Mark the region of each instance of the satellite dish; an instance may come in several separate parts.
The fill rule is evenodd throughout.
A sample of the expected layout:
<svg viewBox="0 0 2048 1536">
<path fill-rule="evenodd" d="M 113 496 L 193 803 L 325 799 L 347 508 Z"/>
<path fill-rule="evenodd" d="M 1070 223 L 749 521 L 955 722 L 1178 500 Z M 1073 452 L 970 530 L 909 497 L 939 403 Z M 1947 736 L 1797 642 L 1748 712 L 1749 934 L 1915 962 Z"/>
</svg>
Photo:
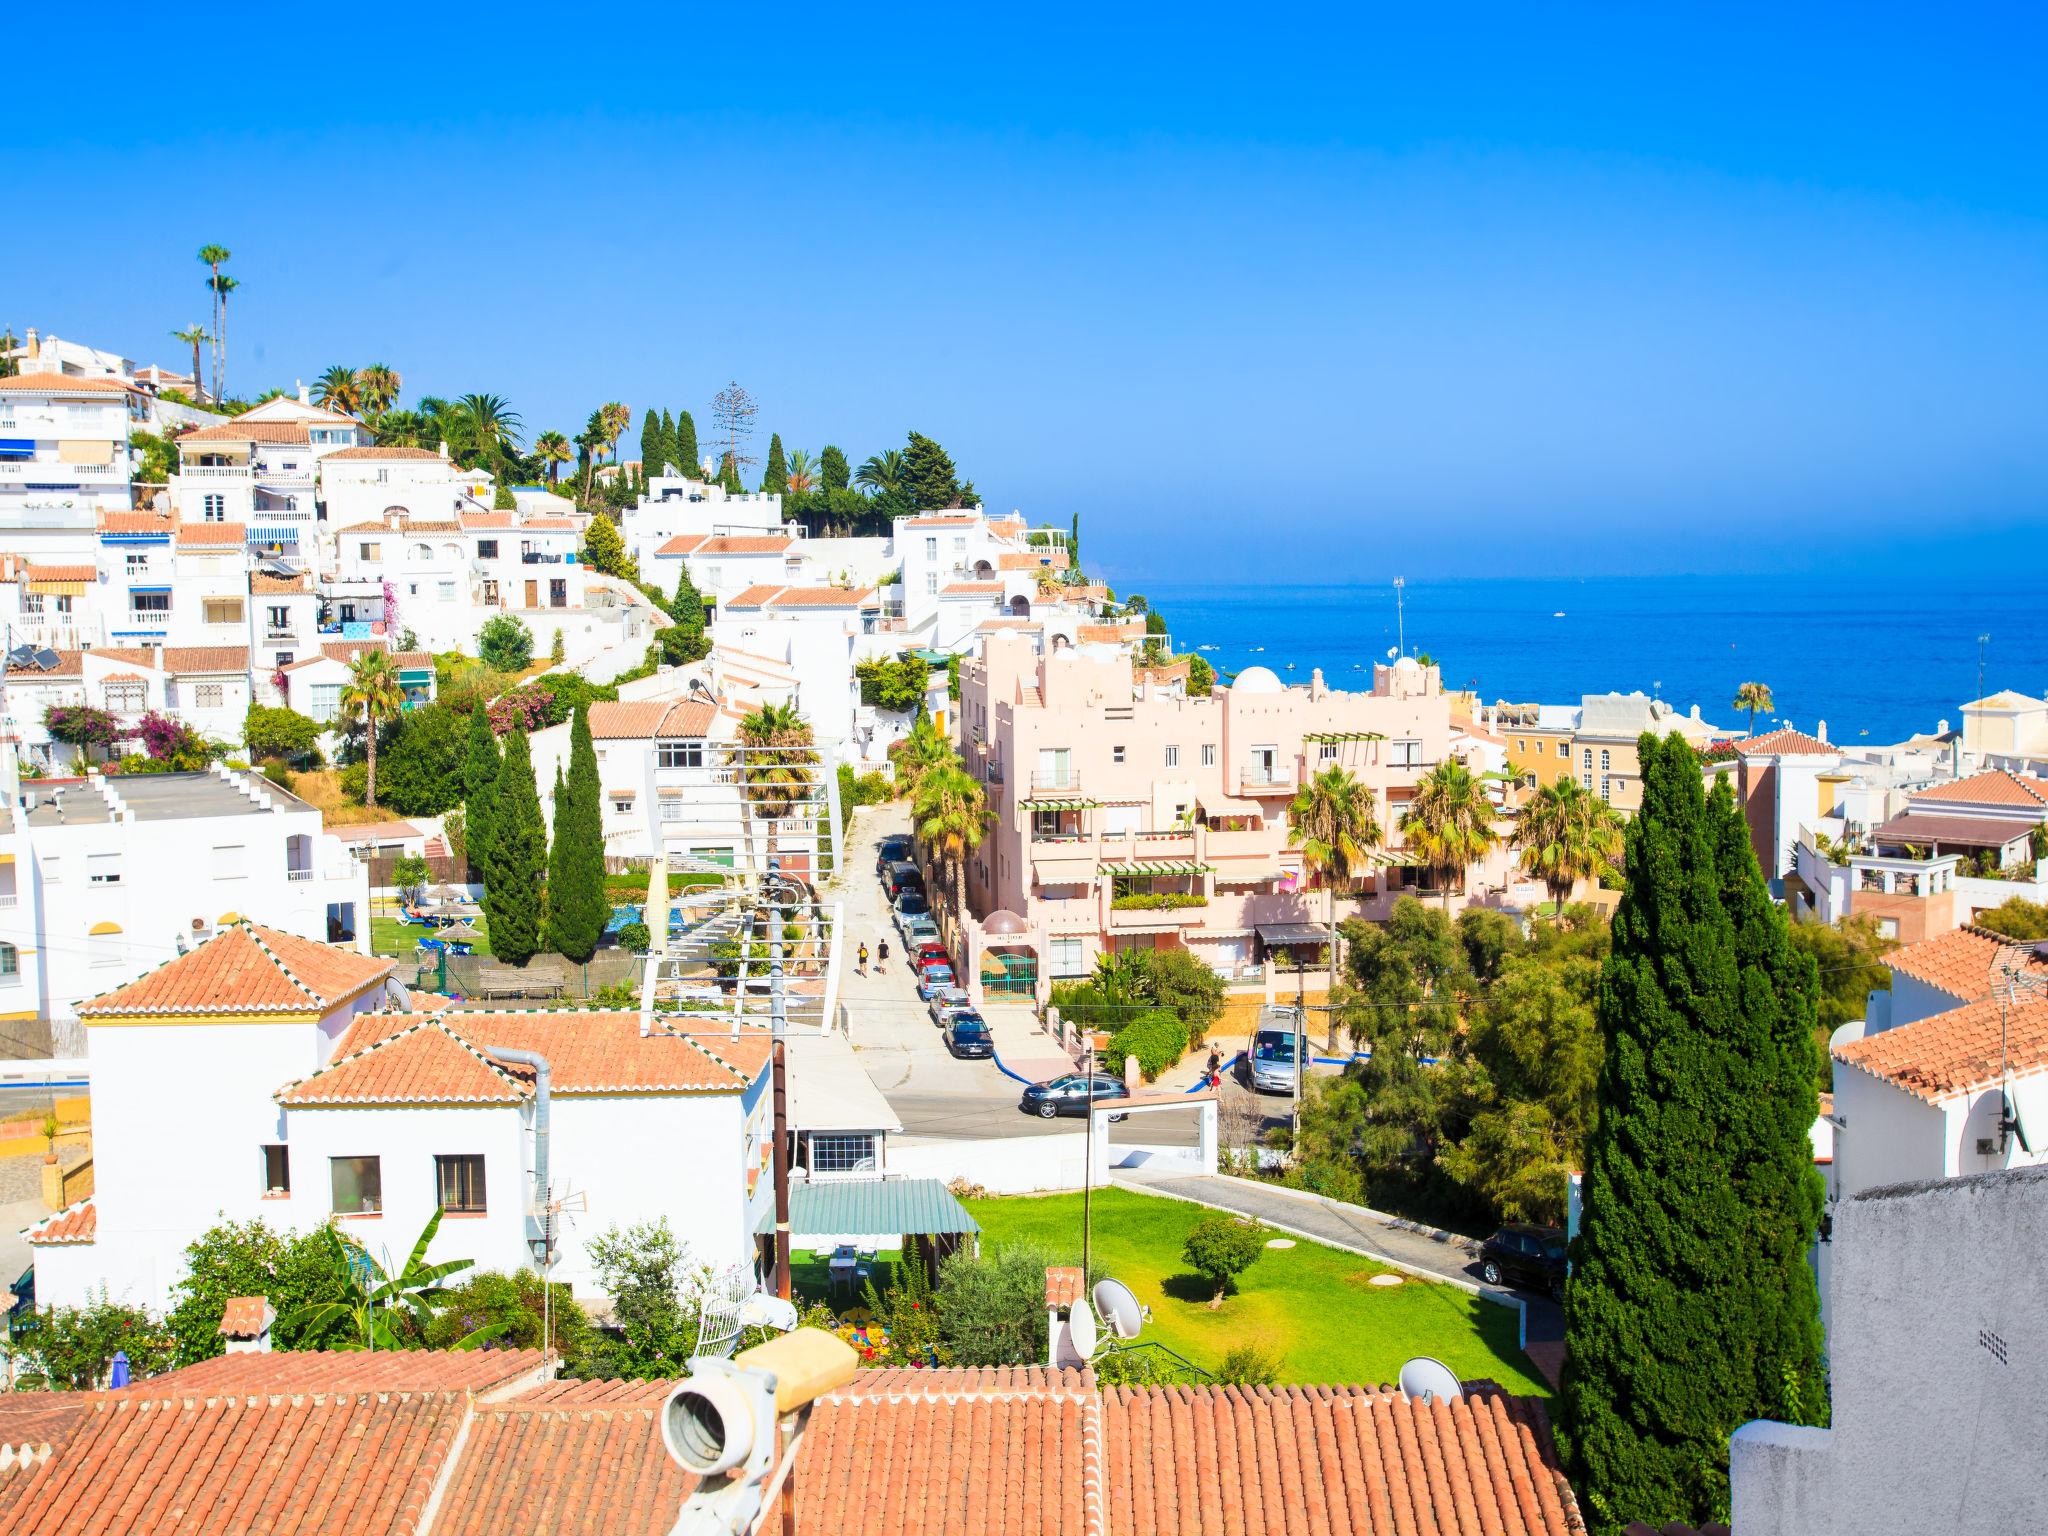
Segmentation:
<svg viewBox="0 0 2048 1536">
<path fill-rule="evenodd" d="M 1069 1340 L 1074 1351 L 1084 1360 L 1091 1359 L 1099 1341 L 1098 1327 L 1095 1318 L 1087 1307 L 1075 1306 L 1070 1309 L 1068 1322 Z"/>
<path fill-rule="evenodd" d="M 1386 654 L 1389 660 L 1397 659 L 1399 652 L 1399 647 L 1388 648 Z"/>
<path fill-rule="evenodd" d="M 1094 1308 L 1113 1337 L 1122 1340 L 1135 1339 L 1142 1327 L 1147 1315 L 1128 1285 L 1114 1279 L 1103 1279 L 1091 1291 Z"/>
<path fill-rule="evenodd" d="M 1411 1401 L 1432 1402 L 1453 1402 L 1463 1394 L 1457 1377 L 1445 1364 L 1431 1357 L 1421 1356 L 1408 1360 L 1400 1371 L 1398 1385 L 1404 1396 Z"/>
<path fill-rule="evenodd" d="M 746 1327 L 765 1327 L 780 1332 L 788 1332 L 798 1327 L 799 1315 L 793 1303 L 767 1292 L 756 1291 L 743 1301 L 739 1310 L 739 1322 Z"/>
</svg>

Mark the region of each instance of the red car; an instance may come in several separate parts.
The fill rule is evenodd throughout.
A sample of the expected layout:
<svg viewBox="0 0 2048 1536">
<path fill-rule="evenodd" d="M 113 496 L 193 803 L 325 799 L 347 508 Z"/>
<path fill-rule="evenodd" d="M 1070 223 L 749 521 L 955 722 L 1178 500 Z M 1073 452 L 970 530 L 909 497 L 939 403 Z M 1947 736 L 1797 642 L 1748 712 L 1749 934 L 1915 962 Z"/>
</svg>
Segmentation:
<svg viewBox="0 0 2048 1536">
<path fill-rule="evenodd" d="M 926 940 L 918 945 L 910 958 L 914 970 L 922 970 L 927 963 L 937 962 L 950 963 L 950 957 L 944 945 L 936 940 Z"/>
</svg>

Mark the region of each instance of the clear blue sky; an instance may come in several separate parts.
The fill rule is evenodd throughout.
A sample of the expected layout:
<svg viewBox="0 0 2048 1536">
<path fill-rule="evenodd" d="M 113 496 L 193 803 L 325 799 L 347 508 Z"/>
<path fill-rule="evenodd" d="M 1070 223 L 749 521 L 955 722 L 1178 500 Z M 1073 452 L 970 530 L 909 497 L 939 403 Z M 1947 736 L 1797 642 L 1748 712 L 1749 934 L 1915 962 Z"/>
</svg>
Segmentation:
<svg viewBox="0 0 2048 1536">
<path fill-rule="evenodd" d="M 574 429 L 602 399 L 703 408 L 729 377 L 745 382 L 790 447 L 839 442 L 857 459 L 917 428 L 943 441 L 993 505 L 1063 522 L 1079 510 L 1091 556 L 1117 576 L 1343 579 L 1524 572 L 1811 571 L 1827 576 L 1972 565 L 2048 521 L 2048 117 L 2040 110 L 2044 23 L 2019 6 L 1563 7 L 1524 4 L 1362 16 L 1279 8 L 943 7 L 885 17 L 849 7 L 343 11 L 272 4 L 101 17 L 37 6 L 13 23 L 17 90 L 63 102 L 10 115 L 10 227 L 0 245 L 0 318 L 177 364 L 167 332 L 207 313 L 195 249 L 213 239 L 234 249 L 231 384 L 286 385 L 336 362 L 393 364 L 413 393 L 503 392 L 535 428 Z"/>
</svg>

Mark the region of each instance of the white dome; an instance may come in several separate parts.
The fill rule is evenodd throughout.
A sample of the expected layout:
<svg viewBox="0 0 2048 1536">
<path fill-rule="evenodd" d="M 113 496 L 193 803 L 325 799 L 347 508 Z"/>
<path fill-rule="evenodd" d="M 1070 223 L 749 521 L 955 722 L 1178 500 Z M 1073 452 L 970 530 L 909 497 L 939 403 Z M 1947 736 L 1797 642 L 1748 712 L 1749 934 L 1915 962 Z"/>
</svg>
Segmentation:
<svg viewBox="0 0 2048 1536">
<path fill-rule="evenodd" d="M 1252 666 L 1238 673 L 1230 684 L 1231 688 L 1242 692 L 1258 694 L 1284 692 L 1284 685 L 1273 671 L 1263 666 Z"/>
</svg>

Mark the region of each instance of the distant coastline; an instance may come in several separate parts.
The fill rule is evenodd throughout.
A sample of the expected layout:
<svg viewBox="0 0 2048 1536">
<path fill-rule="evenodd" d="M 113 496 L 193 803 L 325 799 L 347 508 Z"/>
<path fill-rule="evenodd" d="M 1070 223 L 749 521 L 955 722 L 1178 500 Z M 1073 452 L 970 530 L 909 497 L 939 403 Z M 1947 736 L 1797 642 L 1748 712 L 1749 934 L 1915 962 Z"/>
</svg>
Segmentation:
<svg viewBox="0 0 2048 1536">
<path fill-rule="evenodd" d="M 1664 577 L 1414 579 L 1404 593 L 1406 648 L 1436 658 L 1449 688 L 1476 684 L 1482 699 L 1574 704 L 1583 693 L 1642 689 L 1729 727 L 1747 723 L 1729 704 L 1739 683 L 1754 679 L 1772 685 L 1780 715 L 1809 730 L 1824 719 L 1834 740 L 1885 742 L 1960 721 L 1959 706 L 1977 695 L 1978 635 L 1986 632 L 1984 689 L 2048 690 L 2048 610 L 2023 611 L 1980 584 L 1936 583 L 1917 588 L 1853 582 L 1834 590 L 1810 578 Z M 1158 582 L 1118 585 L 1119 596 L 1141 592 L 1166 618 L 1177 650 L 1197 650 L 1224 674 L 1262 663 L 1290 682 L 1305 682 L 1317 666 L 1333 688 L 1365 687 L 1372 665 L 1397 644 L 1397 610 L 1390 579 L 1347 585 Z"/>
</svg>

